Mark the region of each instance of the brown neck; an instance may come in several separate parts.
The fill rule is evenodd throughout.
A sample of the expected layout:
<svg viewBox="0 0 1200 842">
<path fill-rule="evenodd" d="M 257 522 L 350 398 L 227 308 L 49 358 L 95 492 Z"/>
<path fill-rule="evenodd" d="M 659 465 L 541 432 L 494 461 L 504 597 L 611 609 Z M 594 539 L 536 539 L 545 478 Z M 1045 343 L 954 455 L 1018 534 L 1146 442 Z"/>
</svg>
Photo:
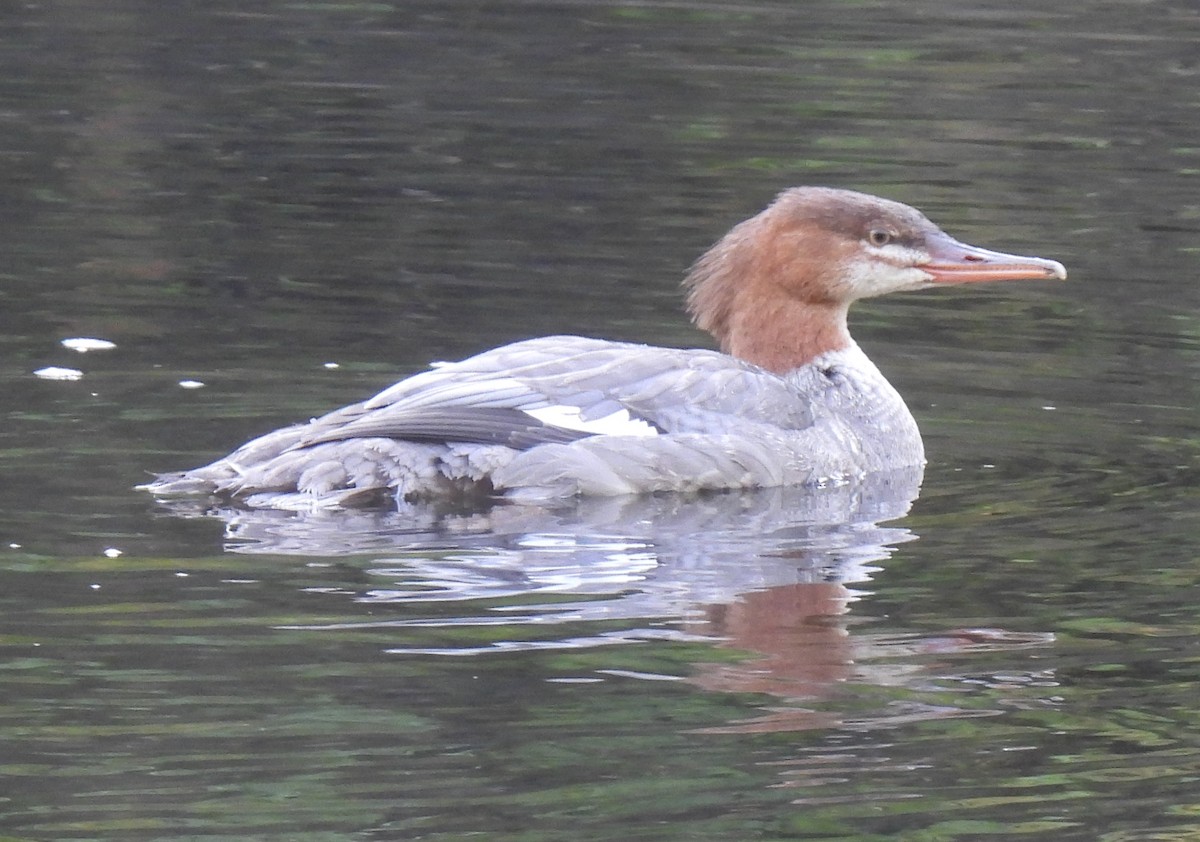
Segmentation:
<svg viewBox="0 0 1200 842">
<path fill-rule="evenodd" d="M 821 354 L 853 346 L 847 327 L 847 312 L 852 295 L 847 295 L 837 270 L 846 257 L 841 248 L 831 248 L 824 239 L 809 239 L 810 226 L 795 225 L 793 203 L 786 194 L 762 213 L 734 227 L 696 262 L 684 283 L 688 290 L 688 308 L 697 326 L 713 334 L 727 353 L 777 373 L 784 373 L 805 365 Z"/>
<path fill-rule="evenodd" d="M 776 302 L 757 301 L 754 307 L 741 309 L 731 317 L 726 334 L 718 337 L 723 351 L 776 373 L 782 374 L 800 367 L 825 353 L 850 347 L 852 342 L 847 325 L 847 306 L 843 303 L 828 302 L 819 304 L 782 297 Z"/>
</svg>

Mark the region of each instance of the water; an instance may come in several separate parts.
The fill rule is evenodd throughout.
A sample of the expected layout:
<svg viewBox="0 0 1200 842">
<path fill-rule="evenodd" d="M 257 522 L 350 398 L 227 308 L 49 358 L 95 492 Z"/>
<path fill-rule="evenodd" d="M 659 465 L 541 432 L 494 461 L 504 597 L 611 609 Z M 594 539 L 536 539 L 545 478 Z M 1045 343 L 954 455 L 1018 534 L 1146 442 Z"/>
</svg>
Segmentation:
<svg viewBox="0 0 1200 842">
<path fill-rule="evenodd" d="M 376 3 L 158 4 L 12 3 L 0 10 L 0 142 L 6 263 L 0 271 L 0 835 L 15 839 L 1046 839 L 1165 840 L 1200 836 L 1197 430 L 1200 69 L 1194 4 L 880 3 Z M 362 397 L 425 364 L 527 336 L 560 331 L 684 346 L 706 342 L 680 316 L 678 278 L 707 244 L 786 186 L 804 182 L 859 188 L 915 204 L 964 241 L 1063 260 L 1072 280 L 920 294 L 864 303 L 852 314 L 856 335 L 913 406 L 931 459 L 923 480 L 894 476 L 853 488 L 581 503 L 565 510 L 425 511 L 314 517 L 158 506 L 131 488 L 151 471 L 198 465 L 254 434 Z M 117 345 L 80 355 L 59 342 L 92 336 Z M 80 370 L 78 381 L 34 378 L 48 365 Z"/>
</svg>

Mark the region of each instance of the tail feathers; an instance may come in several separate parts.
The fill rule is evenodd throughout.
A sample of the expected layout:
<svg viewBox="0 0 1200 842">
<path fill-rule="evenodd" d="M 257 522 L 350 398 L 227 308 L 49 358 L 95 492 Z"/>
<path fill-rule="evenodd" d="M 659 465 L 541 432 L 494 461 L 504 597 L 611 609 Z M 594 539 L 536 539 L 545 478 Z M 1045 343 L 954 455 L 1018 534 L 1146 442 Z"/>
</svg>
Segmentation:
<svg viewBox="0 0 1200 842">
<path fill-rule="evenodd" d="M 139 487 L 158 496 L 209 494 L 242 500 L 251 507 L 293 509 L 350 507 L 386 496 L 401 499 L 439 496 L 478 484 L 488 484 L 494 470 L 510 461 L 517 451 L 501 445 L 429 444 L 381 438 L 362 438 L 332 442 L 276 453 L 264 461 L 248 464 L 239 460 L 242 450 L 211 464 L 188 471 L 164 474 Z"/>
</svg>

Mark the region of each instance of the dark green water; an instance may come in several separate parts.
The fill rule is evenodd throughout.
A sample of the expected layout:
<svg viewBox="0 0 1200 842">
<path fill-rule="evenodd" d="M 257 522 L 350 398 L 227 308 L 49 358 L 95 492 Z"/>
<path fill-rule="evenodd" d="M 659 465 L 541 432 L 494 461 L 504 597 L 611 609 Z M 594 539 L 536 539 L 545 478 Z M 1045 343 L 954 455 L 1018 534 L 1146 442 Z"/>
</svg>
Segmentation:
<svg viewBox="0 0 1200 842">
<path fill-rule="evenodd" d="M 1200 838 L 1200 469 L 1197 376 L 1200 372 L 1200 15 L 1192 3 L 713 3 L 46 3 L 0 4 L 0 420 L 0 838 L 18 840 L 950 840 L 983 839 L 1176 840 Z M 131 488 L 151 471 L 194 466 L 257 433 L 362 397 L 425 364 L 531 335 L 566 332 L 675 345 L 706 344 L 679 312 L 678 278 L 708 243 L 791 184 L 850 186 L 915 204 L 964 241 L 1063 260 L 1072 279 L 868 301 L 853 313 L 855 334 L 913 406 L 931 459 L 917 500 L 912 485 L 589 503 L 566 511 L 421 512 L 308 517 L 162 508 Z M 60 341 L 101 336 L 117 347 L 79 355 Z M 48 365 L 82 371 L 74 382 L 33 376 Z"/>
</svg>

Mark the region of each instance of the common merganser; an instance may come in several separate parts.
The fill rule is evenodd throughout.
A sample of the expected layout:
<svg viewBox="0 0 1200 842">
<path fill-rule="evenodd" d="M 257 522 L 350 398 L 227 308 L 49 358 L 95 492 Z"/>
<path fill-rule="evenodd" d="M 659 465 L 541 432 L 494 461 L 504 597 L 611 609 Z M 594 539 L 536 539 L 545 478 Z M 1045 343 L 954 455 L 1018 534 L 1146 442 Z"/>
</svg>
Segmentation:
<svg viewBox="0 0 1200 842">
<path fill-rule="evenodd" d="M 848 190 L 803 186 L 784 191 L 764 211 L 734 227 L 696 262 L 684 282 L 691 319 L 718 339 L 721 350 L 676 349 L 571 336 L 554 336 L 515 342 L 454 363 L 441 363 L 396 383 L 370 399 L 256 438 L 208 466 L 160 476 L 143 487 L 157 494 L 207 493 L 240 499 L 251 507 L 298 508 L 340 507 L 388 498 L 398 503 L 467 492 L 534 502 L 565 497 L 831 483 L 876 472 L 924 465 L 924 449 L 916 422 L 900 396 L 852 339 L 847 326 L 848 307 L 857 299 L 939 285 L 1022 279 L 1066 279 L 1066 269 L 1057 261 L 993 252 L 956 241 L 908 205 Z"/>
</svg>

